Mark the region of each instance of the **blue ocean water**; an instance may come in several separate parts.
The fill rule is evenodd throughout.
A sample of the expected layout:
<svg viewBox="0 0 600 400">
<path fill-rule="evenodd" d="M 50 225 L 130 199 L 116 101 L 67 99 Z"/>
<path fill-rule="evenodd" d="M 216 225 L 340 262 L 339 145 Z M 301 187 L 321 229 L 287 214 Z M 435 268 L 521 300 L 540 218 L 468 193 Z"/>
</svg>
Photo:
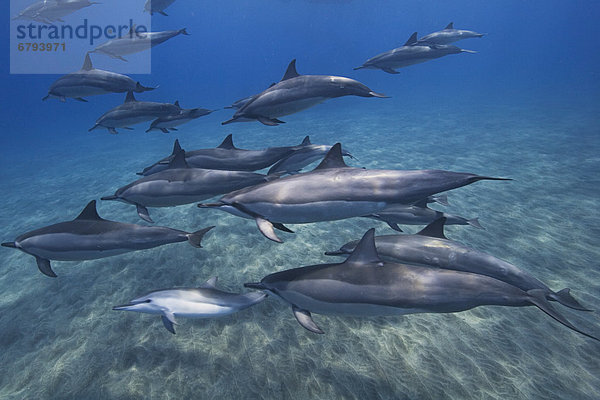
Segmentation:
<svg viewBox="0 0 600 400">
<path fill-rule="evenodd" d="M 350 164 L 370 168 L 409 169 L 434 168 L 514 178 L 513 182 L 481 182 L 449 193 L 450 207 L 436 208 L 469 218 L 478 216 L 485 230 L 449 226 L 447 236 L 516 264 L 556 290 L 569 286 L 581 303 L 600 310 L 600 92 L 599 53 L 596 49 L 600 3 L 587 1 L 305 1 L 189 2 L 178 0 L 167 9 L 169 16 L 153 16 L 152 31 L 187 28 L 191 36 L 179 36 L 152 49 L 152 74 L 133 76 L 146 85 L 161 85 L 156 91 L 137 95 L 140 100 L 179 102 L 185 107 L 220 108 L 280 80 L 290 59 L 296 58 L 299 73 L 346 75 L 392 97 L 388 99 L 348 97 L 331 100 L 305 111 L 282 118 L 287 124 L 271 128 L 256 122 L 220 126 L 233 113 L 224 109 L 185 125 L 175 134 L 145 133 L 145 124 L 113 136 L 102 130 L 87 132 L 99 115 L 124 101 L 121 94 L 90 97 L 89 103 L 41 101 L 56 75 L 8 75 L 8 28 L 1 43 L 3 101 L 0 142 L 0 223 L 3 243 L 27 231 L 75 217 L 89 200 L 97 199 L 136 179 L 135 172 L 168 154 L 176 137 L 186 149 L 214 147 L 229 133 L 241 149 L 298 144 L 306 134 L 316 143 L 342 142 L 357 159 Z M 292 226 L 296 234 L 282 234 L 284 245 L 265 240 L 253 222 L 191 205 L 150 210 L 157 224 L 190 231 L 216 224 L 199 250 L 181 243 L 94 261 L 53 263 L 57 280 L 40 275 L 31 256 L 9 249 L 0 249 L 0 398 L 382 398 L 406 399 L 527 398 L 596 399 L 600 390 L 600 344 L 565 328 L 535 308 L 482 307 L 463 313 L 367 318 L 314 315 L 325 335 L 312 335 L 297 324 L 288 305 L 272 299 L 242 312 L 216 320 L 180 320 L 175 337 L 164 330 L 158 317 L 111 311 L 111 307 L 157 288 L 198 285 L 216 275 L 222 288 L 232 291 L 275 271 L 332 261 L 323 254 L 375 227 L 380 235 L 392 233 L 383 223 L 360 219 Z M 485 37 L 455 43 L 478 54 L 458 54 L 402 69 L 397 76 L 374 70 L 351 70 L 373 55 L 402 45 L 414 30 L 421 35 L 441 29 L 451 21 L 458 27 L 487 33 Z M 99 202 L 99 215 L 113 220 L 141 223 L 132 205 Z M 581 328 L 600 335 L 599 314 L 559 309 Z M 93 64 L 102 69 L 102 57 L 96 56 Z"/>
</svg>

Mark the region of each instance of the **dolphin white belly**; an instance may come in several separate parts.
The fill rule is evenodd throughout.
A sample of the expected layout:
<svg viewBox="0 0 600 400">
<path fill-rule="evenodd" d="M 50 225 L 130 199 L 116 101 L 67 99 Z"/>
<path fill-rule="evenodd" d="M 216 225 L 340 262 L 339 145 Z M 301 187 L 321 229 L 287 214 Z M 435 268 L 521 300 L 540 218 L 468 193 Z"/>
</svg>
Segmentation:
<svg viewBox="0 0 600 400">
<path fill-rule="evenodd" d="M 245 207 L 249 210 L 269 220 L 284 223 L 305 223 L 336 220 L 360 216 L 366 214 L 376 212 L 385 208 L 388 203 L 382 202 L 358 201 L 320 201 L 301 204 L 289 204 L 267 203 L 263 202 L 246 204 Z"/>
</svg>

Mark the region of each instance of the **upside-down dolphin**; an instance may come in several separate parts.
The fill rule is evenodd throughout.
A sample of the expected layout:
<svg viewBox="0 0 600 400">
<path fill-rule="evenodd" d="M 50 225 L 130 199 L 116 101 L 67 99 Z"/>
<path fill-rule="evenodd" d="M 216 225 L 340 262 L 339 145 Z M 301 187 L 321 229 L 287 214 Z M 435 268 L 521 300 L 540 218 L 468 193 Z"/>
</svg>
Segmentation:
<svg viewBox="0 0 600 400">
<path fill-rule="evenodd" d="M 194 108 L 192 109 L 181 109 L 179 113 L 163 116 L 158 118 L 152 122 L 149 128 L 146 132 L 149 132 L 153 130 L 159 130 L 167 134 L 171 129 L 177 131 L 176 127 L 213 112 L 215 110 L 211 110 L 200 108 Z"/>
<path fill-rule="evenodd" d="M 438 45 L 445 45 L 450 44 L 463 39 L 474 38 L 480 38 L 484 36 L 484 34 L 478 33 L 473 31 L 465 30 L 461 30 L 455 29 L 451 21 L 444 29 L 440 31 L 434 32 L 423 37 L 417 40 L 416 44 L 419 45 L 423 44 L 427 45 L 431 44 Z"/>
<path fill-rule="evenodd" d="M 483 229 L 477 218 L 468 219 L 432 209 L 427 206 L 429 199 L 425 199 L 412 205 L 400 204 L 393 204 L 388 206 L 384 209 L 376 213 L 363 216 L 385 222 L 395 231 L 402 232 L 398 225 L 426 225 L 442 217 L 446 218 L 446 225 L 469 225 L 479 229 Z"/>
<path fill-rule="evenodd" d="M 82 68 L 75 72 L 64 75 L 55 81 L 50 87 L 47 95 L 42 100 L 50 98 L 57 98 L 64 103 L 67 98 L 73 98 L 77 100 L 85 102 L 84 97 L 89 96 L 111 93 L 122 93 L 131 91 L 139 93 L 156 89 L 152 87 L 145 87 L 127 76 L 112 72 L 94 68 L 88 52 L 86 54 Z"/>
<path fill-rule="evenodd" d="M 192 233 L 165 227 L 151 227 L 112 221 L 101 218 L 96 211 L 96 203 L 93 199 L 83 210 L 78 217 L 71 221 L 59 223 L 38 229 L 18 236 L 14 242 L 2 243 L 4 247 L 16 248 L 35 257 L 39 270 L 44 274 L 51 277 L 57 277 L 50 265 L 50 260 L 71 261 L 76 261 L 97 259 L 139 250 L 148 249 L 167 244 L 188 241 L 193 247 L 201 247 L 201 241 L 203 237 L 212 227 L 205 228 Z"/>
<path fill-rule="evenodd" d="M 87 131 L 91 131 L 99 127 L 105 127 L 112 134 L 117 134 L 117 128 L 133 129 L 129 126 L 139 123 L 171 115 L 176 115 L 180 113 L 181 109 L 177 100 L 174 104 L 153 102 L 139 101 L 135 99 L 133 92 L 129 91 L 126 96 L 124 103 L 108 111 L 98 118 L 94 126 Z"/>
<path fill-rule="evenodd" d="M 261 302 L 266 298 L 267 294 L 260 292 L 253 292 L 241 294 L 222 291 L 216 288 L 217 277 L 213 277 L 197 288 L 185 288 L 154 291 L 144 296 L 134 299 L 130 303 L 113 307 L 113 310 L 132 311 L 144 313 L 161 315 L 162 322 L 168 331 L 175 334 L 174 324 L 177 324 L 175 317 L 194 318 L 213 318 L 228 315 L 250 307 Z"/>
<path fill-rule="evenodd" d="M 491 277 L 517 287 L 526 292 L 533 289 L 542 290 L 547 299 L 557 301 L 566 306 L 578 310 L 589 311 L 570 295 L 570 288 L 555 292 L 542 282 L 516 266 L 486 253 L 468 247 L 458 242 L 447 239 L 444 234 L 444 226 L 448 221 L 443 217 L 431 223 L 417 234 L 411 235 L 387 235 L 375 237 L 375 242 L 379 256 L 398 262 L 478 274 Z M 340 255 L 351 254 L 359 242 L 353 241 L 344 245 L 337 251 L 324 253 L 328 255 Z"/>
<path fill-rule="evenodd" d="M 185 28 L 178 30 L 155 32 L 137 32 L 137 28 L 132 26 L 128 33 L 124 36 L 111 40 L 96 47 L 92 52 L 98 52 L 123 61 L 127 61 L 122 55 L 131 54 L 147 50 L 172 38 L 181 34 L 185 35 L 189 35 Z"/>
<path fill-rule="evenodd" d="M 337 76 L 315 75 L 301 75 L 297 73 L 294 59 L 290 63 L 281 81 L 271 86 L 263 92 L 254 96 L 240 107 L 230 120 L 223 122 L 223 125 L 236 122 L 258 121 L 269 126 L 273 126 L 284 123 L 277 118 L 298 112 L 316 105 L 328 99 L 351 95 L 363 97 L 388 97 L 373 91 L 363 84 L 353 79 Z"/>
<path fill-rule="evenodd" d="M 182 205 L 196 202 L 246 187 L 279 178 L 246 171 L 232 171 L 192 168 L 186 163 L 184 150 L 180 150 L 169 164 L 168 169 L 139 179 L 118 189 L 114 195 L 100 198 L 103 200 L 116 200 L 135 205 L 139 216 L 149 222 L 153 222 L 146 207 L 168 207 Z"/>
<path fill-rule="evenodd" d="M 294 146 L 272 147 L 260 150 L 249 150 L 237 148 L 233 142 L 232 136 L 230 133 L 219 146 L 215 148 L 194 150 L 185 152 L 186 161 L 191 167 L 198 168 L 227 170 L 254 171 L 266 168 L 295 151 L 309 144 L 310 140 L 307 135 L 299 145 Z M 179 142 L 175 140 L 173 151 L 171 155 L 162 159 L 154 164 L 145 168 L 139 175 L 147 176 L 163 170 L 167 168 L 168 164 L 181 149 Z"/>
<path fill-rule="evenodd" d="M 269 169 L 268 174 L 298 174 L 303 168 L 316 161 L 323 158 L 331 149 L 332 146 L 312 144 L 309 139 L 305 145 L 305 146 L 294 151 L 284 158 L 283 158 L 276 163 Z M 353 159 L 354 157 L 349 152 L 342 148 L 342 155 Z"/>
<path fill-rule="evenodd" d="M 168 16 L 164 10 L 176 0 L 147 0 L 144 7 L 144 11 L 149 12 L 151 16 L 155 14 L 153 13 L 158 13 L 165 16 Z"/>
<path fill-rule="evenodd" d="M 87 0 L 41 0 L 27 7 L 16 16 L 11 19 L 15 20 L 20 19 L 31 20 L 46 24 L 52 24 L 55 22 L 65 22 L 61 19 L 83 8 L 101 3 Z"/>
<path fill-rule="evenodd" d="M 259 283 L 246 283 L 246 287 L 267 291 L 292 305 L 293 312 L 300 325 L 313 333 L 324 333 L 312 319 L 311 313 L 369 316 L 401 315 L 415 313 L 448 313 L 464 311 L 483 305 L 497 305 L 517 307 L 536 306 L 557 321 L 575 331 L 596 340 L 600 339 L 575 327 L 549 303 L 542 289 L 533 289 L 526 291 L 502 281 L 484 275 L 387 262 L 380 258 L 375 246 L 374 229 L 370 229 L 363 237 L 347 260 L 343 263 L 315 265 L 277 272 L 264 277 Z"/>
<path fill-rule="evenodd" d="M 461 49 L 458 47 L 451 45 L 423 44 L 423 45 L 417 43 L 417 34 L 415 31 L 403 46 L 379 54 L 369 59 L 361 66 L 354 68 L 354 70 L 363 69 L 379 69 L 391 74 L 398 74 L 397 68 L 401 68 L 439 58 L 450 54 L 467 53 L 475 53 L 475 51 Z"/>
<path fill-rule="evenodd" d="M 506 179 L 440 170 L 370 170 L 348 167 L 343 160 L 341 150 L 341 143 L 336 143 L 320 164 L 311 172 L 289 176 L 229 193 L 224 196 L 217 203 L 197 205 L 202 208 L 216 208 L 237 215 L 255 219 L 257 225 L 262 234 L 273 241 L 281 242 L 273 230 L 273 223 L 291 223 L 295 224 L 337 220 L 375 213 L 394 203 L 411 204 L 434 194 L 461 187 L 482 180 L 506 180 Z"/>
</svg>

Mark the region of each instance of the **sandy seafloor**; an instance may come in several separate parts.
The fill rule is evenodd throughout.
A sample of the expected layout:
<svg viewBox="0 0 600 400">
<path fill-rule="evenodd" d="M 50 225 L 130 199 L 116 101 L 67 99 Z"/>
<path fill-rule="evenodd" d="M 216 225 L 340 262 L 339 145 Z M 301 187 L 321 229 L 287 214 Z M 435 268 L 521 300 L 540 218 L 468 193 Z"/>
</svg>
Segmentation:
<svg viewBox="0 0 600 400">
<path fill-rule="evenodd" d="M 423 314 L 400 317 L 359 318 L 313 315 L 326 335 L 312 335 L 297 324 L 288 305 L 271 298 L 253 308 L 217 320 L 180 320 L 175 337 L 165 330 L 158 316 L 111 311 L 111 307 L 158 288 L 198 285 L 213 276 L 218 276 L 221 288 L 239 292 L 245 283 L 282 269 L 333 261 L 322 254 L 360 236 L 373 225 L 381 235 L 393 232 L 382 223 L 361 219 L 292 226 L 296 234 L 281 234 L 285 244 L 271 243 L 259 233 L 253 222 L 192 205 L 150 211 L 157 224 L 191 231 L 216 224 L 199 249 L 181 243 L 99 260 L 80 262 L 53 262 L 57 280 L 39 274 L 32 256 L 9 249 L 0 249 L 0 398 L 5 399 L 148 399 L 222 398 L 491 399 L 597 399 L 600 392 L 600 344 L 562 326 L 536 308 L 483 307 L 456 314 Z M 108 194 L 137 177 L 134 173 L 169 152 L 176 136 L 187 149 L 214 147 L 230 132 L 241 149 L 297 144 L 309 133 L 314 143 L 342 142 L 357 158 L 355 167 L 408 169 L 435 168 L 514 178 L 513 182 L 481 182 L 449 192 L 450 207 L 438 209 L 467 217 L 478 216 L 486 230 L 455 226 L 448 228 L 448 236 L 518 265 L 557 290 L 568 286 L 583 304 L 600 311 L 600 133 L 597 102 L 581 99 L 566 101 L 556 98 L 501 103 L 480 101 L 439 103 L 432 108 L 424 101 L 399 106 L 379 100 L 339 99 L 284 119 L 288 124 L 270 129 L 257 123 L 222 127 L 217 123 L 230 117 L 224 110 L 184 126 L 178 134 L 143 133 L 142 128 L 113 137 L 104 131 L 86 134 L 86 126 L 69 127 L 57 137 L 46 131 L 46 140 L 30 145 L 4 138 L 0 170 L 0 223 L 3 241 L 10 241 L 23 232 L 75 217 L 88 201 Z M 133 206 L 112 202 L 99 202 L 99 214 L 105 218 L 143 224 Z M 597 313 L 574 312 L 556 305 L 572 322 L 600 336 L 600 319 Z"/>
</svg>

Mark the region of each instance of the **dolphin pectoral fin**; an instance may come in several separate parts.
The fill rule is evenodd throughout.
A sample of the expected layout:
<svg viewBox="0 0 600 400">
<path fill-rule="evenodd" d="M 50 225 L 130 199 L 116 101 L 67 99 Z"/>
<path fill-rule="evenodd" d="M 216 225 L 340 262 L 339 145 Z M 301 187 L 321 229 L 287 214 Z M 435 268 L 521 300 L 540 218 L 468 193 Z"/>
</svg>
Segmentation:
<svg viewBox="0 0 600 400">
<path fill-rule="evenodd" d="M 169 129 L 165 128 L 160 128 L 160 130 L 164 133 L 169 133 Z"/>
<path fill-rule="evenodd" d="M 209 231 L 214 228 L 214 226 L 210 226 L 187 235 L 188 241 L 192 246 L 198 248 L 202 248 L 201 243 L 202 240 L 205 234 Z"/>
<path fill-rule="evenodd" d="M 285 122 L 286 121 L 282 121 L 276 118 L 272 118 L 272 122 L 273 121 L 279 124 L 284 124 Z"/>
<path fill-rule="evenodd" d="M 541 289 L 532 289 L 527 292 L 528 297 L 527 299 L 530 303 L 536 306 L 548 315 L 565 326 L 583 335 L 595 340 L 600 341 L 600 338 L 593 335 L 585 332 L 581 330 L 573 325 L 563 316 L 559 312 L 555 310 L 546 298 L 546 291 Z"/>
<path fill-rule="evenodd" d="M 314 333 L 321 334 L 325 334 L 316 324 L 313 320 L 310 312 L 306 310 L 301 309 L 294 305 L 292 305 L 292 309 L 295 317 L 299 324 L 306 329 Z"/>
<path fill-rule="evenodd" d="M 75 97 L 77 98 L 73 98 L 76 100 L 82 102 L 88 102 L 87 100 L 81 97 Z"/>
<path fill-rule="evenodd" d="M 50 261 L 47 259 L 42 258 L 36 256 L 36 260 L 38 268 L 40 272 L 47 276 L 55 278 L 57 276 L 54 272 L 51 267 Z"/>
<path fill-rule="evenodd" d="M 154 223 L 154 222 L 150 217 L 147 208 L 139 204 L 137 204 L 136 207 L 138 215 L 144 220 L 150 223 Z"/>
<path fill-rule="evenodd" d="M 255 118 L 263 124 L 269 126 L 275 126 L 280 125 L 278 124 L 283 122 L 275 119 L 271 119 L 266 117 L 259 116 Z"/>
<path fill-rule="evenodd" d="M 164 16 L 168 16 L 168 14 L 167 14 L 163 11 L 158 11 L 158 13 Z"/>
<path fill-rule="evenodd" d="M 169 128 L 171 131 L 178 131 L 178 129 L 173 127 Z"/>
<path fill-rule="evenodd" d="M 576 310 L 585 311 L 594 311 L 585 307 L 580 303 L 570 294 L 570 288 L 566 288 L 555 293 L 551 293 L 547 296 L 548 298 L 556 301 L 565 306 Z"/>
<path fill-rule="evenodd" d="M 110 134 L 118 134 L 118 132 L 115 128 L 111 127 L 108 127 L 107 129 Z"/>
<path fill-rule="evenodd" d="M 171 311 L 163 311 L 163 315 L 161 317 L 163 324 L 167 330 L 173 334 L 176 334 L 174 327 L 174 325 L 177 325 L 177 321 L 176 323 L 174 315 Z"/>
<path fill-rule="evenodd" d="M 478 218 L 474 218 L 466 221 L 468 225 L 472 226 L 479 229 L 485 229 L 479 222 Z"/>
<path fill-rule="evenodd" d="M 46 95 L 46 96 L 42 98 L 42 101 L 44 101 L 48 99 L 49 97 L 50 99 L 50 94 Z"/>
<path fill-rule="evenodd" d="M 387 73 L 392 74 L 399 74 L 399 72 L 393 69 L 388 67 L 383 67 L 385 68 L 381 68 L 381 70 Z"/>
<path fill-rule="evenodd" d="M 294 233 L 295 232 L 288 228 L 286 226 L 280 223 L 272 223 L 273 227 L 276 229 L 280 230 L 284 232 L 290 233 Z"/>
<path fill-rule="evenodd" d="M 66 97 L 65 96 L 61 96 L 60 98 L 59 96 L 59 100 L 63 103 L 67 102 L 66 101 Z"/>
<path fill-rule="evenodd" d="M 277 236 L 274 231 L 274 225 L 269 221 L 265 219 L 258 217 L 255 220 L 258 228 L 263 235 L 269 239 L 278 243 L 283 243 L 283 241 L 279 238 Z"/>
<path fill-rule="evenodd" d="M 403 232 L 403 230 L 395 223 L 391 222 L 387 222 L 388 226 L 392 229 L 398 232 Z"/>
</svg>

